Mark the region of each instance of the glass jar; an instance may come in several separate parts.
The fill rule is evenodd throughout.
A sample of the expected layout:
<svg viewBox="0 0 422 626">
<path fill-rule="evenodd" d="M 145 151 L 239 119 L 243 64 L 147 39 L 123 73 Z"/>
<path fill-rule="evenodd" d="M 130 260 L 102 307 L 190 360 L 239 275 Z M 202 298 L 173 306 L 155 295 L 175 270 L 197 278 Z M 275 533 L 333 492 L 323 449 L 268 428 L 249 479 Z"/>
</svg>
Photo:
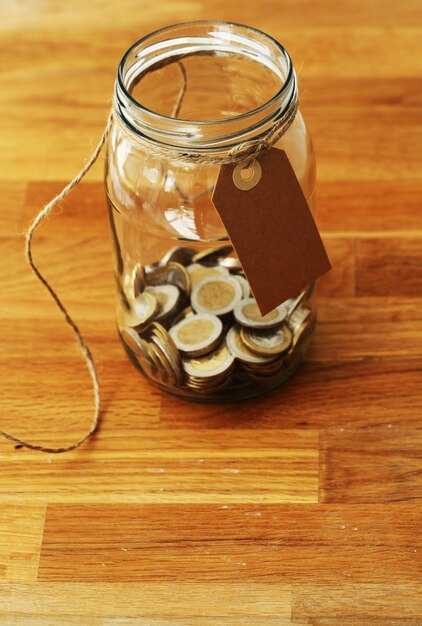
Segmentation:
<svg viewBox="0 0 422 626">
<path fill-rule="evenodd" d="M 108 141 L 105 181 L 114 252 L 117 293 L 117 322 L 120 338 L 131 360 L 150 381 L 167 391 L 187 399 L 207 401 L 231 401 L 259 395 L 286 380 L 299 365 L 310 342 L 316 320 L 312 285 L 282 304 L 264 318 L 260 316 L 241 265 L 234 252 L 227 233 L 211 200 L 219 169 L 218 159 L 224 159 L 228 152 L 246 140 L 259 138 L 281 120 L 293 120 L 274 146 L 285 150 L 311 209 L 315 182 L 315 162 L 311 140 L 300 112 L 292 108 L 297 97 L 297 80 L 289 55 L 279 43 L 262 32 L 239 24 L 201 21 L 176 25 L 154 32 L 131 46 L 120 63 L 115 86 L 113 122 Z"/>
</svg>

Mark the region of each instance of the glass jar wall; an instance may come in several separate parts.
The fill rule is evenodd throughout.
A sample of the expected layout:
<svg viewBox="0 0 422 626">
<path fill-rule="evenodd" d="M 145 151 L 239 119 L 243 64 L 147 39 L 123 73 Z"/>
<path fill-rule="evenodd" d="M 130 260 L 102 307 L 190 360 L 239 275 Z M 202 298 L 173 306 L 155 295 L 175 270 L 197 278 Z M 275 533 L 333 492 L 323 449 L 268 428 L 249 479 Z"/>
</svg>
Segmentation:
<svg viewBox="0 0 422 626">
<path fill-rule="evenodd" d="M 267 35 L 245 26 L 219 22 L 193 22 L 162 29 L 137 42 L 121 60 L 116 81 L 113 123 L 108 142 L 105 181 L 114 253 L 117 294 L 117 324 L 121 340 L 131 359 L 146 377 L 165 390 L 190 399 L 208 401 L 228 401 L 255 396 L 274 387 L 289 377 L 300 363 L 309 344 L 316 321 L 312 284 L 290 298 L 266 316 L 261 318 L 240 263 L 211 199 L 220 166 L 217 162 L 242 142 L 265 135 L 269 128 L 292 115 L 292 107 L 297 97 L 296 77 L 289 56 L 282 46 Z M 294 111 L 294 120 L 274 146 L 285 150 L 312 210 L 315 181 L 315 162 L 310 138 L 300 111 Z"/>
</svg>

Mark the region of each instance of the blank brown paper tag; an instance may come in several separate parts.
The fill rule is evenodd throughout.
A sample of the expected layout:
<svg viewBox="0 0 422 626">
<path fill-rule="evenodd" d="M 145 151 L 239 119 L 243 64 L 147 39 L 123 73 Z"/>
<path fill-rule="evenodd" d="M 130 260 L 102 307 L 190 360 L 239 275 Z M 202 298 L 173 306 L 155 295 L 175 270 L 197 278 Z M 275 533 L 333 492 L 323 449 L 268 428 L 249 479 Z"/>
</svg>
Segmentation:
<svg viewBox="0 0 422 626">
<path fill-rule="evenodd" d="M 221 167 L 212 199 L 230 238 L 262 315 L 267 313 L 303 289 L 310 283 L 330 269 L 330 263 L 313 217 L 295 174 L 284 150 L 273 148 L 259 156 L 257 170 L 261 165 L 261 177 L 254 187 L 248 190 L 236 188 L 232 175 L 237 165 L 229 164 Z"/>
</svg>

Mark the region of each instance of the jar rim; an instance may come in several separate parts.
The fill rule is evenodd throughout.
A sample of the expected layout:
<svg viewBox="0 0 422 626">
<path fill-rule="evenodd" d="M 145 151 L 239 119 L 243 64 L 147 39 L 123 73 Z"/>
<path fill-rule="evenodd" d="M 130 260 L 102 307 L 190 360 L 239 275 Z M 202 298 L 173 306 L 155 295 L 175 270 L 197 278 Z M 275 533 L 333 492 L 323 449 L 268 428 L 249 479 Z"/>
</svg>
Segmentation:
<svg viewBox="0 0 422 626">
<path fill-rule="evenodd" d="M 281 43 L 271 36 L 259 29 L 240 23 L 221 20 L 195 20 L 177 23 L 154 30 L 138 40 L 128 48 L 118 65 L 116 81 L 121 91 L 128 100 L 130 104 L 140 112 L 144 112 L 151 118 L 172 123 L 176 127 L 188 124 L 193 124 L 202 127 L 222 125 L 228 122 L 234 122 L 246 120 L 255 116 L 276 102 L 288 91 L 294 74 L 294 70 L 290 55 Z M 125 64 L 131 53 L 143 43 L 157 35 L 175 30 L 179 28 L 194 26 L 207 26 L 205 25 L 228 26 L 239 28 L 246 33 L 256 34 L 275 46 L 283 56 L 286 63 L 286 76 L 280 87 L 272 97 L 251 110 L 235 115 L 212 120 L 190 120 L 168 116 L 157 112 L 143 105 L 131 95 L 124 81 L 124 72 Z"/>
</svg>

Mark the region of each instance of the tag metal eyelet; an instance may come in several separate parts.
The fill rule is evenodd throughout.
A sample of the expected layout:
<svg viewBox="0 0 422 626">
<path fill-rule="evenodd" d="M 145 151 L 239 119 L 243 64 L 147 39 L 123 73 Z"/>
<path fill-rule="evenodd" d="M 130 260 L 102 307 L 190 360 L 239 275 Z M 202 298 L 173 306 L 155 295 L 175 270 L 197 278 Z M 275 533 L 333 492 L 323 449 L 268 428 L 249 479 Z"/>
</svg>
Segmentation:
<svg viewBox="0 0 422 626">
<path fill-rule="evenodd" d="M 255 159 L 247 168 L 245 165 L 240 163 L 234 168 L 232 178 L 233 176 L 233 181 L 236 187 L 241 190 L 249 190 L 256 186 L 261 178 L 262 174 L 262 169 L 260 163 Z"/>
</svg>

